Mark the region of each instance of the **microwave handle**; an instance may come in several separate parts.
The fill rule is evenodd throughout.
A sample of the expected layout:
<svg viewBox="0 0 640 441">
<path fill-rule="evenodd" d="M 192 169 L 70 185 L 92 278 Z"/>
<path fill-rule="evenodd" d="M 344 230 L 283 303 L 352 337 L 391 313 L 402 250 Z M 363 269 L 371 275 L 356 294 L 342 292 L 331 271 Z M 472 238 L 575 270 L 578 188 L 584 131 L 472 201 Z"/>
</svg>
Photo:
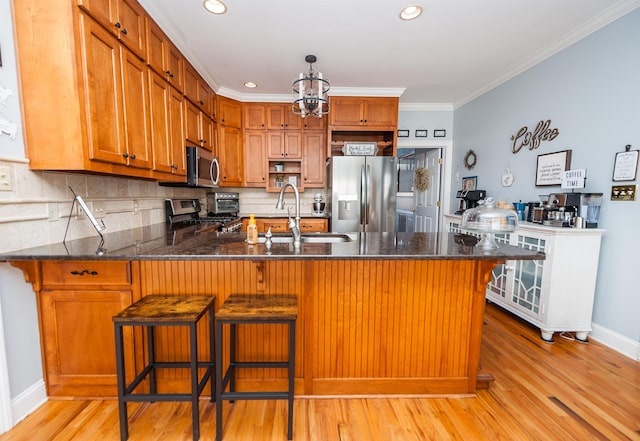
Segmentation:
<svg viewBox="0 0 640 441">
<path fill-rule="evenodd" d="M 217 185 L 219 181 L 220 175 L 220 168 L 219 163 L 217 158 L 213 158 L 210 165 L 210 177 L 213 184 L 213 185 Z M 213 173 L 213 169 L 215 163 L 216 169 L 216 176 L 214 180 Z"/>
</svg>

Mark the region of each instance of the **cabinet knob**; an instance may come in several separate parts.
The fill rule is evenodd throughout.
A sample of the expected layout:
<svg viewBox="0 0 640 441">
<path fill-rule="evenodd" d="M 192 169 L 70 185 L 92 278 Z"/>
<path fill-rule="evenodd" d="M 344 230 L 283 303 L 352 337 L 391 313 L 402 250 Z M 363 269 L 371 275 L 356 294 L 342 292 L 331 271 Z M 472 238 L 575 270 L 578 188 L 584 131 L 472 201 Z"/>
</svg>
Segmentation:
<svg viewBox="0 0 640 441">
<path fill-rule="evenodd" d="M 513 266 L 505 265 L 505 269 L 508 271 L 512 271 L 516 268 Z"/>
<path fill-rule="evenodd" d="M 201 106 L 205 104 L 204 103 L 201 99 L 199 102 L 199 103 Z"/>
<path fill-rule="evenodd" d="M 129 157 L 128 153 L 124 153 L 122 156 L 125 158 L 128 158 Z"/>
<path fill-rule="evenodd" d="M 122 28 L 121 27 L 121 23 L 119 22 L 117 22 L 113 25 L 118 29 Z"/>
<path fill-rule="evenodd" d="M 126 28 L 122 30 L 121 33 L 125 35 L 127 35 L 127 31 Z"/>
<path fill-rule="evenodd" d="M 134 154 L 130 156 L 130 159 L 135 160 L 136 159 L 136 155 Z"/>
</svg>

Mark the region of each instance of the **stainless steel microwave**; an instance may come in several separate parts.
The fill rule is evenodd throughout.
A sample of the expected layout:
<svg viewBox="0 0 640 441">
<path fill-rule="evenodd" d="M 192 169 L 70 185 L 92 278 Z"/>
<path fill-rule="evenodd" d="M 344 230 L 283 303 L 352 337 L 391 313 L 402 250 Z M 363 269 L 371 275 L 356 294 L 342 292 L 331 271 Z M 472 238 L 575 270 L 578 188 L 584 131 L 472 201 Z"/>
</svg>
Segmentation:
<svg viewBox="0 0 640 441">
<path fill-rule="evenodd" d="M 219 160 L 208 151 L 200 147 L 190 146 L 186 146 L 187 185 L 197 187 L 218 187 L 220 173 Z"/>
</svg>

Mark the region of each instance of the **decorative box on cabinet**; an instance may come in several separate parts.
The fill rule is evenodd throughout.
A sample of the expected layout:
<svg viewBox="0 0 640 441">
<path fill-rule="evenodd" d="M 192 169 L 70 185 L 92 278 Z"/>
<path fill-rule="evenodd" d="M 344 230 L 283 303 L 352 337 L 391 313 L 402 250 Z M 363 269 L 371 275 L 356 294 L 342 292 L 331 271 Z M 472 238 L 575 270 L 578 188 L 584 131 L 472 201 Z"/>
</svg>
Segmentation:
<svg viewBox="0 0 640 441">
<path fill-rule="evenodd" d="M 496 241 L 546 253 L 546 259 L 542 261 L 508 261 L 494 269 L 491 282 L 487 286 L 486 298 L 540 328 L 542 340 L 553 342 L 553 332 L 576 331 L 576 338 L 581 341 L 587 341 L 588 334 L 591 330 L 592 315 L 601 239 L 604 229 L 582 229 L 549 227 L 531 223 L 521 223 L 519 229 L 510 235 L 497 235 Z M 447 230 L 451 232 L 461 232 L 460 224 L 461 216 L 445 215 Z"/>
</svg>

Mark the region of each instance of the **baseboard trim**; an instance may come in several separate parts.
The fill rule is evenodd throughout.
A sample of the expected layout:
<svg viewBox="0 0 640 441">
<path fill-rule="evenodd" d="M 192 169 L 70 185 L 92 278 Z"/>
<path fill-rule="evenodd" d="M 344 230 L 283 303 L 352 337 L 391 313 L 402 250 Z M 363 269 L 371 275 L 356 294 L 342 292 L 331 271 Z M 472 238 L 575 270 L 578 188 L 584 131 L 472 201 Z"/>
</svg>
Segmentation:
<svg viewBox="0 0 640 441">
<path fill-rule="evenodd" d="M 609 329 L 595 323 L 592 323 L 592 331 L 589 335 L 589 337 L 630 358 L 637 361 L 640 361 L 640 342 L 629 339 L 629 338 Z"/>
<path fill-rule="evenodd" d="M 14 426 L 23 419 L 47 401 L 47 397 L 45 384 L 43 380 L 39 380 L 39 381 L 27 389 L 11 400 L 13 423 Z"/>
</svg>

